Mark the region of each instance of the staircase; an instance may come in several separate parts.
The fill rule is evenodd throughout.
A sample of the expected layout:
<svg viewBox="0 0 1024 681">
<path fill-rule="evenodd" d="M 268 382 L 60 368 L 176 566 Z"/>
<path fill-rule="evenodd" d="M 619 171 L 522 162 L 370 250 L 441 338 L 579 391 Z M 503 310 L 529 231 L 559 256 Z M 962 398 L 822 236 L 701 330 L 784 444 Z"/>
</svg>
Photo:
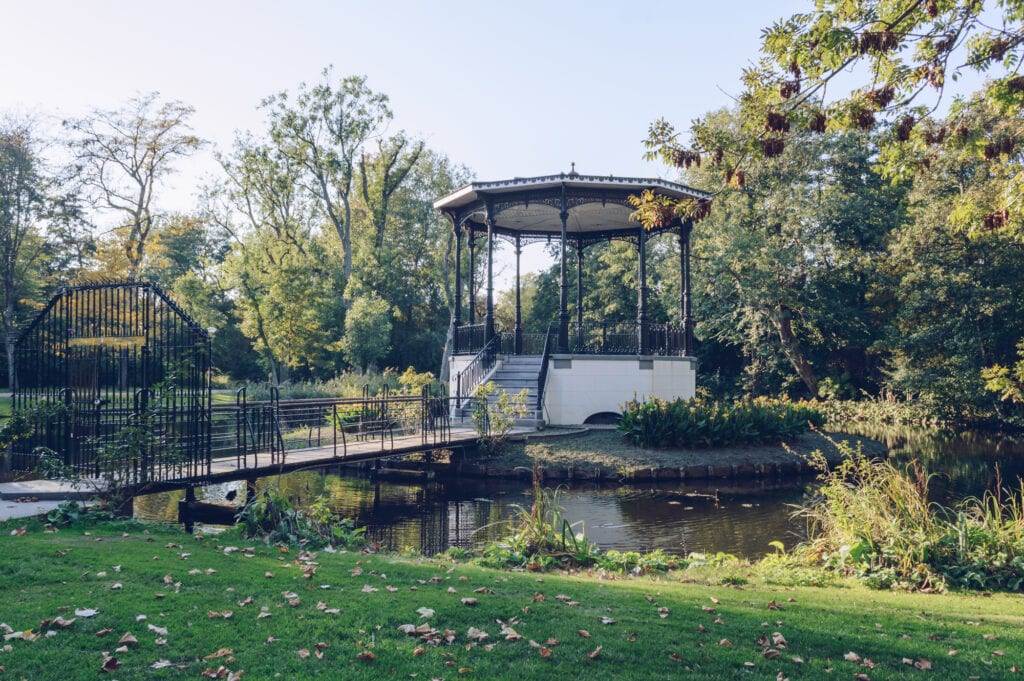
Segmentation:
<svg viewBox="0 0 1024 681">
<path fill-rule="evenodd" d="M 500 391 L 504 391 L 514 396 L 526 389 L 526 406 L 527 412 L 525 417 L 517 420 L 517 425 L 540 425 L 543 419 L 542 410 L 542 405 L 538 404 L 538 384 L 543 360 L 541 355 L 510 355 L 503 358 L 488 380 L 495 384 Z M 490 397 L 492 401 L 496 399 L 497 395 Z"/>
<path fill-rule="evenodd" d="M 496 368 L 485 381 L 494 383 L 498 390 L 488 398 L 490 403 L 496 402 L 501 390 L 513 397 L 525 389 L 526 393 L 526 415 L 516 420 L 516 426 L 535 427 L 543 426 L 543 416 L 542 405 L 538 404 L 538 390 L 543 361 L 542 355 L 505 355 L 498 363 Z M 469 409 L 463 408 L 462 415 L 469 416 Z"/>
</svg>

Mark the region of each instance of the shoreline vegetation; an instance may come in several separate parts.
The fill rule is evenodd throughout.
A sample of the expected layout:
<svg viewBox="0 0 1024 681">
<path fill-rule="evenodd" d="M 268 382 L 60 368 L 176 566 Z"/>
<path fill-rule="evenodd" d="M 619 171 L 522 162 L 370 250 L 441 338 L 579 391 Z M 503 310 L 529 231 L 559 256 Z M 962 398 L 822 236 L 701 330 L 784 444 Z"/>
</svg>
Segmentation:
<svg viewBox="0 0 1024 681">
<path fill-rule="evenodd" d="M 437 474 L 473 477 L 529 479 L 534 466 L 540 467 L 544 480 L 570 480 L 621 482 L 660 480 L 692 480 L 769 477 L 813 474 L 815 470 L 808 461 L 811 454 L 818 450 L 830 461 L 835 462 L 842 458 L 838 442 L 860 447 L 872 456 L 884 456 L 886 449 L 882 444 L 865 437 L 835 433 L 805 433 L 787 444 L 738 446 L 707 448 L 642 448 L 627 443 L 619 432 L 609 429 L 546 430 L 539 436 L 510 438 L 498 452 L 485 457 L 448 460 L 439 459 L 427 464 L 416 462 L 414 466 L 426 465 Z"/>
</svg>

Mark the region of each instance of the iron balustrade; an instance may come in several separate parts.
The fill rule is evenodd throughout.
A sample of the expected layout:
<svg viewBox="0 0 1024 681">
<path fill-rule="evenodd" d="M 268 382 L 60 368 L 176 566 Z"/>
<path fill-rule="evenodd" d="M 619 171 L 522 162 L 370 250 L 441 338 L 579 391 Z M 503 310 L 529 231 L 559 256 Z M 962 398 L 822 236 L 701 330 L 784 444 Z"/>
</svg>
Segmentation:
<svg viewBox="0 0 1024 681">
<path fill-rule="evenodd" d="M 577 322 L 570 322 L 568 335 L 569 341 L 569 352 L 576 354 L 601 354 L 620 355 L 639 354 L 639 342 L 638 325 L 634 323 L 613 323 L 594 321 L 585 321 L 581 324 Z"/>
<path fill-rule="evenodd" d="M 486 326 L 483 322 L 478 324 L 458 326 L 454 331 L 456 340 L 455 346 L 460 354 L 465 354 L 478 352 L 486 344 Z"/>
<path fill-rule="evenodd" d="M 461 409 L 463 400 L 472 397 L 478 386 L 482 384 L 496 364 L 501 341 L 501 335 L 497 334 L 489 342 L 485 344 L 469 363 L 456 377 L 456 407 Z"/>
</svg>

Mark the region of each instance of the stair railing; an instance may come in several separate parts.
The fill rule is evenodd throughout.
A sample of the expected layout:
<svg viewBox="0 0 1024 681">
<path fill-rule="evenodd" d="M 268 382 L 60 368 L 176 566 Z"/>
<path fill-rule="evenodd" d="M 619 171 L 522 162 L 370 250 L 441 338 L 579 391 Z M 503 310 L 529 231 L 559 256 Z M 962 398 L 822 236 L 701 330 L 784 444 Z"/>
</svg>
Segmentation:
<svg viewBox="0 0 1024 681">
<path fill-rule="evenodd" d="M 464 369 L 456 375 L 456 407 L 461 408 L 463 399 L 471 398 L 473 393 L 489 374 L 496 362 L 500 340 L 500 335 L 495 335 L 485 344 Z"/>
<path fill-rule="evenodd" d="M 544 393 L 548 367 L 548 363 L 552 342 L 552 327 L 555 322 L 550 322 L 546 331 L 544 341 L 541 357 L 541 364 L 538 376 L 537 403 L 537 413 L 543 415 Z"/>
</svg>

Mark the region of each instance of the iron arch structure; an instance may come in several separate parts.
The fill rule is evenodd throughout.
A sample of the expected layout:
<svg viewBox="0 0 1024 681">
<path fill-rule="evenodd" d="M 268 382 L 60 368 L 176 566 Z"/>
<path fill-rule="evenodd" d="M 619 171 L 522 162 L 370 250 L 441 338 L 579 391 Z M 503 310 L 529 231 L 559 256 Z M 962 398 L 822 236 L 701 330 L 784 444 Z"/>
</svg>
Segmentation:
<svg viewBox="0 0 1024 681">
<path fill-rule="evenodd" d="M 117 470 L 126 482 L 137 484 L 204 475 L 209 469 L 211 445 L 211 348 L 209 335 L 155 283 L 128 280 L 67 287 L 56 293 L 18 338 L 15 351 L 16 380 L 13 389 L 13 409 L 27 418 L 29 433 L 12 450 L 12 468 L 29 471 L 39 465 L 42 451 L 55 451 L 58 461 L 82 477 L 100 477 L 104 469 Z"/>
</svg>

